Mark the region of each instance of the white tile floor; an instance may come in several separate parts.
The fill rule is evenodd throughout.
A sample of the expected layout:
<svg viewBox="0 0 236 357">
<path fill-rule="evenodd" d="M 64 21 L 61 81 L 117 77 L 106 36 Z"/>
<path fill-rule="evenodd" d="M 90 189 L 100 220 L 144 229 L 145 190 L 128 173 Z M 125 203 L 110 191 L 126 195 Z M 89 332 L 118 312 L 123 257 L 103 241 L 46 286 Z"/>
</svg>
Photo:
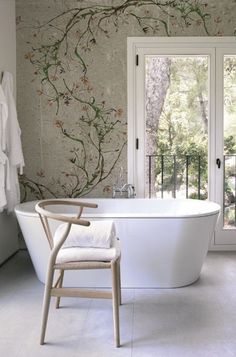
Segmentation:
<svg viewBox="0 0 236 357">
<path fill-rule="evenodd" d="M 28 256 L 26 252 L 21 251 L 0 268 L 0 357 L 7 357 L 62 357 L 110 357 L 115 356 L 128 357 L 147 357 L 151 356 L 160 357 L 200 357 L 204 356 L 221 357 L 236 356 L 236 252 L 213 252 L 209 253 L 200 278 L 196 283 L 188 287 L 176 289 L 123 289 L 123 304 L 120 309 L 122 347 L 118 349 L 113 347 L 113 332 L 111 300 L 81 299 L 66 299 L 62 301 L 63 307 L 57 311 L 51 304 L 46 340 L 47 344 L 39 346 L 39 330 L 43 292 L 43 285 L 37 280 Z"/>
</svg>

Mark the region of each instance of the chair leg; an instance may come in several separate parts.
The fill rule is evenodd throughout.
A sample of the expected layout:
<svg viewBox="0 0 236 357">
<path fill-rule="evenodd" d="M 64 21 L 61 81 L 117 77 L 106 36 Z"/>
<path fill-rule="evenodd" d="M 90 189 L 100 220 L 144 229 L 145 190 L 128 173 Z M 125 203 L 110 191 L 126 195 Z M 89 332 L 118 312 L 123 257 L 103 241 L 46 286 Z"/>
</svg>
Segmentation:
<svg viewBox="0 0 236 357">
<path fill-rule="evenodd" d="M 118 282 L 117 275 L 118 277 L 117 270 L 117 262 L 113 262 L 111 266 L 112 274 L 112 297 L 113 311 L 113 315 L 114 331 L 115 345 L 116 347 L 120 347 L 120 342 L 119 315 L 119 303 Z"/>
<path fill-rule="evenodd" d="M 121 281 L 120 266 L 120 259 L 117 263 L 117 278 L 118 282 L 117 280 L 118 290 L 118 302 L 120 306 L 122 304 L 121 291 Z"/>
<path fill-rule="evenodd" d="M 52 266 L 49 266 L 47 276 L 45 287 L 43 304 L 42 319 L 41 329 L 40 342 L 41 345 L 44 344 L 45 335 L 46 331 L 47 322 L 51 296 L 51 287 L 52 289 L 53 280 L 54 270 Z"/>
<path fill-rule="evenodd" d="M 57 287 L 60 288 L 62 287 L 64 275 L 64 270 L 61 270 L 60 273 L 60 279 Z M 56 309 L 58 309 L 60 304 L 60 297 L 57 297 L 56 300 Z"/>
</svg>

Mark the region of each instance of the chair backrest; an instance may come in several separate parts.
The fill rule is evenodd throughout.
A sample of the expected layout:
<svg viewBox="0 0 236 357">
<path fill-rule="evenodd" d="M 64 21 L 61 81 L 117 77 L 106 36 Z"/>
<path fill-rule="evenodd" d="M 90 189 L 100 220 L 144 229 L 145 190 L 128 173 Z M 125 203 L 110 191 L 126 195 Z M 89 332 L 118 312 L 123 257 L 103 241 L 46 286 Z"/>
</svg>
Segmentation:
<svg viewBox="0 0 236 357">
<path fill-rule="evenodd" d="M 59 245 L 61 246 L 66 239 L 69 233 L 72 224 L 82 225 L 85 226 L 89 226 L 90 222 L 88 220 L 80 219 L 84 208 L 97 208 L 97 204 L 92 203 L 82 202 L 76 199 L 45 199 L 47 200 L 42 200 L 37 203 L 35 207 L 36 212 L 38 213 L 44 229 L 47 238 L 51 249 L 53 249 L 54 245 L 53 238 L 48 219 L 56 220 L 68 223 L 67 228 Z M 49 206 L 56 206 L 54 205 L 67 206 L 75 206 L 79 209 L 75 216 L 58 213 L 52 211 L 47 208 Z"/>
</svg>

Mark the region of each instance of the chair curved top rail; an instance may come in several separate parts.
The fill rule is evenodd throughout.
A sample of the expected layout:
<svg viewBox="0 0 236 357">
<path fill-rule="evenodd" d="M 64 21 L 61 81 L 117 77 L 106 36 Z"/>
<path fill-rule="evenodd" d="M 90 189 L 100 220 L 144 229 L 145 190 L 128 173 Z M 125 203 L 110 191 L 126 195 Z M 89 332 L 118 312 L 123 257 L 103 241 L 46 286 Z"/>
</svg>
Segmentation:
<svg viewBox="0 0 236 357">
<path fill-rule="evenodd" d="M 49 205 L 68 205 L 85 207 L 90 208 L 97 208 L 98 206 L 98 205 L 94 203 L 82 202 L 80 200 L 76 199 L 72 199 L 68 198 L 62 199 L 58 198 L 60 199 L 47 199 L 41 200 L 36 204 L 40 207 L 44 207 L 43 208 Z"/>
<path fill-rule="evenodd" d="M 84 207 L 91 208 L 97 208 L 98 206 L 97 204 L 91 203 L 87 203 L 74 199 L 45 199 L 47 200 L 42 200 L 38 202 L 35 206 L 35 208 L 36 212 L 43 216 L 45 216 L 52 219 L 62 221 L 68 223 L 81 225 L 85 226 L 89 226 L 90 222 L 86 220 L 80 218 L 81 215 Z M 80 208 L 80 212 L 74 217 L 68 216 L 66 216 L 62 214 L 49 211 L 44 208 L 50 205 L 64 205 L 77 206 Z"/>
</svg>

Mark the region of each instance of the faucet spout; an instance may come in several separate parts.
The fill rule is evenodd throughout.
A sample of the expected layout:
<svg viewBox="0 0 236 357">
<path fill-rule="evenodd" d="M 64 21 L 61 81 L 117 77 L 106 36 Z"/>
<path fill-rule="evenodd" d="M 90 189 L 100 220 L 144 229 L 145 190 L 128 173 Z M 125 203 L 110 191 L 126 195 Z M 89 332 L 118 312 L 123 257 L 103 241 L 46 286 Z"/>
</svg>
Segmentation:
<svg viewBox="0 0 236 357">
<path fill-rule="evenodd" d="M 128 190 L 130 185 L 131 184 L 125 183 L 127 184 L 124 184 L 120 190 L 123 191 L 123 192 Z"/>
</svg>

